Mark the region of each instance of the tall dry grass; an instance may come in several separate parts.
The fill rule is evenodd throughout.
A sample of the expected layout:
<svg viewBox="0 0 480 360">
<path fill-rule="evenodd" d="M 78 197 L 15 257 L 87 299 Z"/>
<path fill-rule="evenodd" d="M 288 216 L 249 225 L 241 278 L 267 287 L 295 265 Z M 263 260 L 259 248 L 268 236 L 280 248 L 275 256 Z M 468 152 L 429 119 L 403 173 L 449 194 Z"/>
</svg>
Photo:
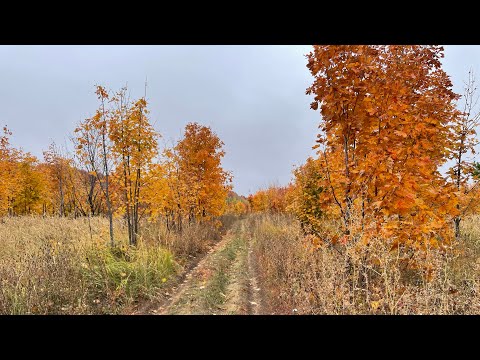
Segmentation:
<svg viewBox="0 0 480 360">
<path fill-rule="evenodd" d="M 104 218 L 80 219 L 27 217 L 0 219 L 0 314 L 80 314 L 119 313 L 123 307 L 136 300 L 154 295 L 167 279 L 179 270 L 171 252 L 159 246 L 142 243 L 135 249 L 127 246 L 127 231 L 120 221 L 115 222 L 115 235 L 118 247 L 112 250 L 108 245 L 108 222 Z"/>
<path fill-rule="evenodd" d="M 404 249 L 399 248 L 393 251 L 380 239 L 374 239 L 368 247 L 359 247 L 354 244 L 348 244 L 340 247 L 322 246 L 316 250 L 302 232 L 299 223 L 288 215 L 260 215 L 250 217 L 248 227 L 253 243 L 258 272 L 270 312 L 286 314 L 298 313 L 307 314 L 480 314 L 480 216 L 473 216 L 465 220 L 462 227 L 464 237 L 448 252 L 442 252 L 432 249 L 422 253 L 413 254 Z M 406 263 L 424 264 L 415 269 Z"/>
<path fill-rule="evenodd" d="M 128 247 L 128 232 L 123 220 L 115 220 L 114 231 L 117 246 L 113 249 L 109 247 L 108 221 L 102 217 L 73 219 L 53 217 L 25 217 L 0 218 L 0 314 L 91 314 L 120 313 L 136 302 L 155 298 L 169 280 L 181 272 L 182 268 L 198 256 L 206 252 L 212 244 L 219 240 L 235 219 L 226 217 L 222 219 L 222 225 L 215 227 L 210 224 L 193 224 L 185 227 L 181 233 L 168 231 L 163 222 L 143 222 L 137 248 Z"/>
<path fill-rule="evenodd" d="M 233 224 L 240 217 L 233 215 L 223 215 L 213 222 L 185 224 L 181 232 L 168 230 L 164 222 L 160 219 L 152 223 L 145 224 L 142 231 L 142 237 L 147 244 L 157 244 L 171 251 L 175 256 L 179 262 L 183 263 L 187 262 L 190 258 L 199 256 L 207 252 L 214 243 L 218 242 L 227 231 L 231 228 Z"/>
</svg>

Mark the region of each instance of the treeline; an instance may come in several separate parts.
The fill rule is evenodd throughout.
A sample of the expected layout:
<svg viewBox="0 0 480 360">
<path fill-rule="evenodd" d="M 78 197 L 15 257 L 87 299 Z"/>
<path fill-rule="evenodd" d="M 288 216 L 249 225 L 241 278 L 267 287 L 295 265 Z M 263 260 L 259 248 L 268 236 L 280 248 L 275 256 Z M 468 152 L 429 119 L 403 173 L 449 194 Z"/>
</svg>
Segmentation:
<svg viewBox="0 0 480 360">
<path fill-rule="evenodd" d="M 145 98 L 132 101 L 128 98 L 126 87 L 113 93 L 98 85 L 96 91 L 99 104 L 94 116 L 79 122 L 71 139 L 75 151 L 71 153 L 53 143 L 45 151 L 41 160 L 27 152 L 13 147 L 10 142 L 11 132 L 5 127 L 0 138 L 0 216 L 9 216 L 33 214 L 48 216 L 54 215 L 75 217 L 100 215 L 110 217 L 110 242 L 115 244 L 112 222 L 114 217 L 124 218 L 128 226 L 129 244 L 136 245 L 142 219 L 164 220 L 170 230 L 180 231 L 185 223 L 210 221 L 227 211 L 227 196 L 231 188 L 231 174 L 223 169 L 221 162 L 224 155 L 223 143 L 211 128 L 190 122 L 185 129 L 184 136 L 171 148 L 160 150 L 158 143 L 160 134 L 154 130 L 149 118 L 148 104 Z"/>
</svg>

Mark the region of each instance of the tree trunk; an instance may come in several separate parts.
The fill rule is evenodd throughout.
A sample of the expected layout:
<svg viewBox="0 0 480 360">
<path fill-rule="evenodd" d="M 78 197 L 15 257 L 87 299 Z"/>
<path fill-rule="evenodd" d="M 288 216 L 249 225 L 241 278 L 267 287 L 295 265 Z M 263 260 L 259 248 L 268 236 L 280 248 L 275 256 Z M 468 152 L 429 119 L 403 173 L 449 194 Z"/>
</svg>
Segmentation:
<svg viewBox="0 0 480 360">
<path fill-rule="evenodd" d="M 350 186 L 351 178 L 350 180 L 349 162 L 349 158 L 348 139 L 344 134 L 344 152 L 345 170 L 345 174 L 347 181 L 347 186 L 345 190 L 345 213 L 344 218 L 345 228 L 345 234 L 350 236 L 351 209 L 352 203 L 350 193 Z"/>
<path fill-rule="evenodd" d="M 103 162 L 104 160 L 105 180 L 105 191 L 107 207 L 108 211 L 109 223 L 110 239 L 110 243 L 111 247 L 115 246 L 114 238 L 113 225 L 113 218 L 112 207 L 110 199 L 109 188 L 109 183 L 108 164 L 108 160 L 106 150 L 106 141 L 105 134 L 103 134 L 103 147 L 104 157 Z"/>
<path fill-rule="evenodd" d="M 59 176 L 59 186 L 60 204 L 60 217 L 64 217 L 65 213 L 65 210 L 64 197 L 62 176 Z"/>
<path fill-rule="evenodd" d="M 460 224 L 461 220 L 460 217 L 456 217 L 454 220 L 455 228 L 455 238 L 458 240 L 460 237 Z"/>
<path fill-rule="evenodd" d="M 129 243 L 129 245 L 132 245 L 133 239 L 133 234 L 132 221 L 131 210 L 129 192 L 129 187 L 128 172 L 129 174 L 128 168 L 127 170 L 128 164 L 125 155 L 124 156 L 123 154 L 122 159 L 124 166 L 123 172 L 124 182 L 124 193 L 126 205 L 126 215 L 128 231 Z"/>
</svg>

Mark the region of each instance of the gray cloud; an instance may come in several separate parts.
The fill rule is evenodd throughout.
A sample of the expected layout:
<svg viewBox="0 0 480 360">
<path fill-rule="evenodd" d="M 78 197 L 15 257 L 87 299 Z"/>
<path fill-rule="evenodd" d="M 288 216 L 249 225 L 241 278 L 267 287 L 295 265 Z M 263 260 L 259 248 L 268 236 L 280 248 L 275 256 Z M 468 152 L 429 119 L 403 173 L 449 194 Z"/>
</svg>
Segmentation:
<svg viewBox="0 0 480 360">
<path fill-rule="evenodd" d="M 245 195 L 271 183 L 286 184 L 290 179 L 293 165 L 299 165 L 311 154 L 320 115 L 309 109 L 310 98 L 304 94 L 311 80 L 304 55 L 310 50 L 310 46 L 0 46 L 0 124 L 7 124 L 14 133 L 13 143 L 40 157 L 51 140 L 62 143 L 78 121 L 92 114 L 97 106 L 93 84 L 103 84 L 115 90 L 127 83 L 133 97 L 143 96 L 145 76 L 149 78 L 147 97 L 150 103 L 151 119 L 168 144 L 180 137 L 186 123 L 194 121 L 211 126 L 225 143 L 224 167 L 233 172 L 235 191 Z M 477 66 L 476 61 L 480 55 L 480 47 L 447 46 L 444 62 L 446 71 L 451 74 L 456 90 L 461 92 L 462 82 L 470 66 Z"/>
</svg>

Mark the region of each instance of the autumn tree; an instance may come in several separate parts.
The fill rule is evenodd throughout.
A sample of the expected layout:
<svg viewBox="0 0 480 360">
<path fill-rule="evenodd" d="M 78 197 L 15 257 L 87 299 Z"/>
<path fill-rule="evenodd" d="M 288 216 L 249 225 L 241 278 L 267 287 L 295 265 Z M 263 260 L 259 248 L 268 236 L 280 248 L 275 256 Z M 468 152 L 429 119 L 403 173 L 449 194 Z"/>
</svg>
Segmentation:
<svg viewBox="0 0 480 360">
<path fill-rule="evenodd" d="M 270 206 L 271 211 L 278 213 L 282 212 L 286 212 L 287 204 L 287 194 L 289 190 L 290 186 L 270 186 L 267 190 Z"/>
<path fill-rule="evenodd" d="M 460 224 L 463 216 L 470 211 L 475 203 L 476 194 L 479 182 L 474 179 L 475 164 L 472 157 L 475 153 L 475 147 L 478 143 L 476 136 L 476 130 L 480 121 L 480 113 L 478 110 L 478 99 L 475 77 L 471 69 L 468 74 L 468 78 L 465 84 L 463 98 L 463 106 L 462 113 L 458 115 L 452 129 L 452 138 L 453 146 L 451 156 L 454 162 L 453 166 L 449 170 L 450 178 L 454 185 L 457 196 L 457 214 L 454 218 L 455 234 L 457 240 L 460 236 Z"/>
<path fill-rule="evenodd" d="M 67 209 L 68 213 L 73 215 L 75 219 L 79 216 L 86 216 L 87 201 L 88 197 L 86 196 L 84 184 L 85 184 L 84 180 L 85 174 L 82 170 L 76 167 L 73 156 L 68 154 L 64 156 L 67 163 L 67 172 L 66 176 L 67 182 Z M 97 187 L 97 194 L 99 189 Z"/>
<path fill-rule="evenodd" d="M 249 195 L 247 199 L 248 199 L 251 209 L 254 212 L 264 212 L 269 211 L 269 201 L 266 190 L 259 190 L 255 193 Z"/>
<path fill-rule="evenodd" d="M 20 175 L 18 165 L 18 161 L 21 154 L 11 146 L 10 141 L 11 131 L 6 127 L 4 127 L 2 136 L 0 136 L 0 217 L 8 214 L 13 215 L 13 202 L 16 194 L 19 190 L 19 179 Z"/>
<path fill-rule="evenodd" d="M 225 213 L 228 213 L 236 215 L 242 215 L 247 213 L 250 209 L 250 205 L 247 198 L 240 196 L 233 191 L 229 191 L 226 201 L 226 208 Z"/>
<path fill-rule="evenodd" d="M 150 178 L 150 182 L 144 189 L 146 201 L 148 205 L 148 213 L 151 219 L 163 217 L 169 230 L 175 220 L 174 212 L 173 187 L 169 187 L 171 178 L 167 171 L 166 162 L 159 163 L 152 164 L 149 174 Z"/>
<path fill-rule="evenodd" d="M 77 169 L 77 178 L 79 182 L 78 189 L 79 187 L 79 201 L 78 201 L 80 213 L 84 216 L 94 216 L 106 213 L 105 204 L 103 200 L 102 194 L 102 190 L 98 180 L 96 176 L 86 171 L 81 169 Z"/>
<path fill-rule="evenodd" d="M 227 204 L 227 212 L 229 211 L 234 214 L 237 215 L 242 215 L 246 214 L 249 210 L 248 202 L 235 200 L 237 201 L 233 201 L 231 204 Z M 230 208 L 228 208 L 228 205 L 230 205 Z"/>
<path fill-rule="evenodd" d="M 79 215 L 90 217 L 108 213 L 104 199 L 103 190 L 95 171 L 89 169 L 93 168 L 87 164 L 90 162 L 86 162 L 85 152 L 79 150 L 79 141 L 77 137 L 70 137 L 71 142 L 73 143 L 76 150 L 70 158 L 72 166 L 68 176 L 74 176 L 73 181 L 76 185 L 75 197 L 77 200 Z"/>
<path fill-rule="evenodd" d="M 19 176 L 18 191 L 15 196 L 13 203 L 13 210 L 15 214 L 20 214 L 24 215 L 29 214 L 40 214 L 44 212 L 43 204 L 45 203 L 45 200 L 49 195 L 47 190 L 48 178 L 46 173 L 39 170 L 39 163 L 37 158 L 26 152 L 22 157 L 18 164 L 19 168 Z"/>
<path fill-rule="evenodd" d="M 53 141 L 49 146 L 48 150 L 44 151 L 44 160 L 47 165 L 49 165 L 49 171 L 52 183 L 53 183 L 57 190 L 59 216 L 61 217 L 65 216 L 65 196 L 67 184 L 69 177 L 70 164 L 70 160 L 65 157 L 62 152 L 57 145 Z"/>
<path fill-rule="evenodd" d="M 142 191 L 146 183 L 147 175 L 153 159 L 158 155 L 158 146 L 157 139 L 159 135 L 150 123 L 148 117 L 147 103 L 144 97 L 131 104 L 126 97 L 127 88 L 122 88 L 112 99 L 114 107 L 111 113 L 109 137 L 112 143 L 112 154 L 115 161 L 117 176 L 120 180 L 123 196 L 123 203 L 127 221 L 130 245 L 136 245 L 139 231 L 140 206 Z"/>
<path fill-rule="evenodd" d="M 186 216 L 187 200 L 184 195 L 187 191 L 186 186 L 180 173 L 178 160 L 180 159 L 173 148 L 171 149 L 165 149 L 160 163 L 153 164 L 149 174 L 150 180 L 145 190 L 145 198 L 148 204 L 151 218 L 154 218 L 162 216 L 165 220 L 167 229 L 181 231 L 184 217 Z"/>
<path fill-rule="evenodd" d="M 106 203 L 109 222 L 110 243 L 112 247 L 115 246 L 113 228 L 113 209 L 110 189 L 110 178 L 112 170 L 112 164 L 111 145 L 109 137 L 109 115 L 107 105 L 109 98 L 107 91 L 101 86 L 96 86 L 96 94 L 100 104 L 94 116 L 81 122 L 75 130 L 76 137 L 73 139 L 75 144 L 77 155 L 81 162 L 85 167 L 87 172 L 95 176 L 101 187 Z"/>
<path fill-rule="evenodd" d="M 182 231 L 184 220 L 190 223 L 211 220 L 224 213 L 226 206 L 226 201 L 228 193 L 231 188 L 231 175 L 221 167 L 221 161 L 224 155 L 223 143 L 215 133 L 209 128 L 192 122 L 186 126 L 184 137 L 174 147 L 165 149 L 160 163 L 153 165 L 149 173 L 150 180 L 145 192 L 145 198 L 149 204 L 151 216 L 164 216 L 168 228 Z"/>
<path fill-rule="evenodd" d="M 322 218 L 325 214 L 331 213 L 331 211 L 325 212 L 325 208 L 321 207 L 322 196 L 324 195 L 323 180 L 324 173 L 320 166 L 321 160 L 309 157 L 305 163 L 294 170 L 294 182 L 288 202 L 289 202 L 288 209 L 296 215 L 300 222 L 303 228 L 309 227 L 311 231 L 318 233 L 322 225 Z"/>
<path fill-rule="evenodd" d="M 178 165 L 178 173 L 184 197 L 187 203 L 186 210 L 190 222 L 218 216 L 224 211 L 226 198 L 230 187 L 231 177 L 229 173 L 224 170 L 221 165 L 221 161 L 225 153 L 223 149 L 223 143 L 210 127 L 203 126 L 196 123 L 190 123 L 186 125 L 184 137 L 175 147 L 175 154 Z"/>
<path fill-rule="evenodd" d="M 343 221 L 344 233 L 347 238 L 354 238 L 354 230 L 365 238 L 373 234 L 392 239 L 393 243 L 402 243 L 418 246 L 437 243 L 439 239 L 436 235 L 441 231 L 444 242 L 449 239 L 448 214 L 452 209 L 452 202 L 439 168 L 446 161 L 451 145 L 449 141 L 450 125 L 457 115 L 454 102 L 459 98 L 451 89 L 451 82 L 441 67 L 443 48 L 436 46 L 315 46 L 313 52 L 307 55 L 309 68 L 314 78 L 312 86 L 307 89 L 307 94 L 315 95 L 311 108 L 320 109 L 322 120 L 316 146 L 323 171 L 323 180 L 321 187 L 326 191 L 320 201 L 324 209 L 334 205 Z"/>
</svg>

